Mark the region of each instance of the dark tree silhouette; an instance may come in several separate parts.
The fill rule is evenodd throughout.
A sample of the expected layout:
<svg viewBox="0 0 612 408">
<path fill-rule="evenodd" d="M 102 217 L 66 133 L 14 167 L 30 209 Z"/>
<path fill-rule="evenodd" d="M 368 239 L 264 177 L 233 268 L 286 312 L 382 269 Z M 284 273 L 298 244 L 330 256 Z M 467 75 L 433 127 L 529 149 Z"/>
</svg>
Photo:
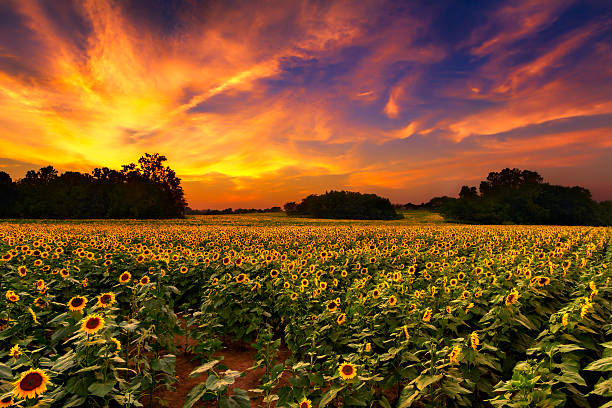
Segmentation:
<svg viewBox="0 0 612 408">
<path fill-rule="evenodd" d="M 388 199 L 380 197 L 374 194 L 362 194 L 357 192 L 337 191 L 331 191 L 321 195 L 311 195 L 303 199 L 300 204 L 290 203 L 284 205 L 287 215 L 300 215 L 318 218 L 343 219 L 397 219 L 403 217 L 396 212 L 391 203 Z"/>
<path fill-rule="evenodd" d="M 463 222 L 482 224 L 543 224 L 566 225 L 611 225 L 612 219 L 608 207 L 605 203 L 599 204 L 592 200 L 590 192 L 582 187 L 567 187 L 547 184 L 537 172 L 532 171 L 506 168 L 498 172 L 490 172 L 486 180 L 480 182 L 480 196 L 476 192 L 476 187 L 462 186 L 458 199 L 447 200 L 438 208 L 448 218 Z"/>
<path fill-rule="evenodd" d="M 186 205 L 180 181 L 173 170 L 163 165 L 166 160 L 164 156 L 157 154 L 146 154 L 135 164 L 124 165 L 120 171 L 103 168 L 96 168 L 89 174 L 68 171 L 60 175 L 51 165 L 37 170 L 29 170 L 24 178 L 14 183 L 6 173 L 0 175 L 0 191 L 2 195 L 0 202 L 0 214 L 4 217 L 43 218 L 172 218 L 184 216 Z"/>
</svg>

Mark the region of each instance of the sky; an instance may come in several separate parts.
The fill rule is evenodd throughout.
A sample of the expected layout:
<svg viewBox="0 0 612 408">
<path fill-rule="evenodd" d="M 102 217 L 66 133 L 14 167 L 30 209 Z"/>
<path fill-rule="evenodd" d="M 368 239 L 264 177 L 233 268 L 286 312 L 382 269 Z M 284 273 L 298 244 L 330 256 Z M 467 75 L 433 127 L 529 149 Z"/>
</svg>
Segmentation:
<svg viewBox="0 0 612 408">
<path fill-rule="evenodd" d="M 222 1 L 100 0 L 67 1 L 6 0 L 0 1 L 0 169 L 15 178 L 49 164 L 60 170 L 90 171 L 96 167 L 119 168 L 147 153 L 162 153 L 181 179 L 190 208 L 271 207 L 334 189 L 380 194 L 395 203 L 425 202 L 434 196 L 457 195 L 462 184 L 476 185 L 490 173 L 508 167 L 538 171 L 550 183 L 588 187 L 596 200 L 612 200 L 612 4 L 608 1 L 381 1 Z"/>
</svg>

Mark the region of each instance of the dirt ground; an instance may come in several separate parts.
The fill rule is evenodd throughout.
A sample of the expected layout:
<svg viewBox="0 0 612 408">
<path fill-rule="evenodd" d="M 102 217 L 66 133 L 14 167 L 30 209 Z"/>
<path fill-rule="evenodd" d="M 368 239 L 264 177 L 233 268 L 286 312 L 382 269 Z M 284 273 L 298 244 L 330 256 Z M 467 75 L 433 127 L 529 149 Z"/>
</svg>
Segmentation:
<svg viewBox="0 0 612 408">
<path fill-rule="evenodd" d="M 230 388 L 230 396 L 232 388 L 239 388 L 245 390 L 255 389 L 259 388 L 261 376 L 266 372 L 263 368 L 252 370 L 246 370 L 253 366 L 256 350 L 249 345 L 244 343 L 235 342 L 227 344 L 224 348 L 213 355 L 215 357 L 223 356 L 222 364 L 229 369 L 243 372 L 244 376 L 236 378 L 235 382 Z M 153 407 L 158 408 L 166 407 L 177 408 L 183 407 L 188 393 L 196 384 L 206 382 L 207 375 L 201 375 L 195 378 L 190 378 L 189 374 L 201 364 L 193 355 L 181 353 L 176 355 L 176 373 L 177 381 L 174 385 L 176 389 L 175 391 L 158 390 L 155 394 Z M 254 393 L 248 392 L 251 399 L 251 407 L 262 407 L 262 397 Z M 283 362 L 291 355 L 286 348 L 281 348 L 278 357 L 278 363 Z M 216 403 L 212 401 L 204 403 L 198 403 L 193 407 L 215 407 Z M 183 344 L 185 339 L 177 338 L 177 344 Z M 144 407 L 149 407 L 148 398 L 143 401 Z M 166 405 L 162 405 L 157 398 L 165 399 Z M 287 384 L 287 379 L 282 377 L 281 385 Z"/>
</svg>

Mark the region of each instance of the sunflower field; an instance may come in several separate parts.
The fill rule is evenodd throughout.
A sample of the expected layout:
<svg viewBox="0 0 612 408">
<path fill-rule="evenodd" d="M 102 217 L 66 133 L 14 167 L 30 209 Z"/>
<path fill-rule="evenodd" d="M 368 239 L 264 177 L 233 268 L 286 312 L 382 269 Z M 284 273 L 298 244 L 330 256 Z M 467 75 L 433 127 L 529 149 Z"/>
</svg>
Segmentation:
<svg viewBox="0 0 612 408">
<path fill-rule="evenodd" d="M 0 407 L 120 407 L 163 406 L 168 403 L 157 397 L 160 390 L 180 387 L 175 375 L 177 356 L 187 355 L 199 364 L 190 375 L 201 379 L 188 393 L 183 407 L 210 406 L 233 407 L 267 406 L 288 407 L 499 407 L 612 406 L 612 228 L 531 226 L 410 225 L 410 221 L 378 222 L 277 222 L 261 216 L 221 216 L 162 222 L 48 222 L 0 223 Z M 229 339 L 252 345 L 254 365 L 263 371 L 258 388 L 244 390 L 231 386 L 243 373 L 223 365 L 224 346 Z M 289 358 L 279 359 L 281 349 Z"/>
</svg>

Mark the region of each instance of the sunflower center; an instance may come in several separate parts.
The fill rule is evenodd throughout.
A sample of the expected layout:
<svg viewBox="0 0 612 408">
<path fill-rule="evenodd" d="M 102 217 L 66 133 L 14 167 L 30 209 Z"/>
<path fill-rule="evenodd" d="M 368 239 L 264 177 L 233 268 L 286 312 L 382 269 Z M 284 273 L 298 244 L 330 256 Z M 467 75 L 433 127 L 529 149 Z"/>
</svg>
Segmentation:
<svg viewBox="0 0 612 408">
<path fill-rule="evenodd" d="M 342 369 L 342 373 L 347 376 L 352 374 L 353 372 L 353 367 L 349 365 L 344 365 Z"/>
<path fill-rule="evenodd" d="M 91 330 L 96 328 L 99 326 L 100 322 L 99 318 L 90 318 L 86 323 L 86 327 Z"/>
<path fill-rule="evenodd" d="M 121 280 L 125 281 L 126 280 L 128 279 L 128 275 L 127 274 L 123 274 L 122 276 L 121 274 Z"/>
<path fill-rule="evenodd" d="M 37 372 L 27 374 L 20 382 L 19 385 L 22 390 L 27 391 L 31 391 L 37 388 L 42 384 L 43 380 L 42 376 Z"/>
<path fill-rule="evenodd" d="M 111 299 L 111 296 L 109 295 L 103 295 L 100 299 L 101 303 L 105 304 L 110 303 Z"/>
<path fill-rule="evenodd" d="M 78 307 L 82 305 L 83 303 L 83 299 L 81 298 L 75 298 L 74 300 L 73 298 L 72 305 L 74 307 Z"/>
</svg>

